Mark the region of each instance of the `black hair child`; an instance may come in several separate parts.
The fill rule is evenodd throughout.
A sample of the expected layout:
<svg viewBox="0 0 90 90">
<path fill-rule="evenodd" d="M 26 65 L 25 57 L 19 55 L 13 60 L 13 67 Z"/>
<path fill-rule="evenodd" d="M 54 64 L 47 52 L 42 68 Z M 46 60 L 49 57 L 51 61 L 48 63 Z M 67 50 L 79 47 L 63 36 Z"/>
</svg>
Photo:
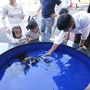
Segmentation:
<svg viewBox="0 0 90 90">
<path fill-rule="evenodd" d="M 21 43 L 21 44 L 26 42 L 26 40 L 24 36 L 22 34 L 22 30 L 20 26 L 14 26 L 12 29 L 12 37 L 13 35 L 12 43 Z"/>
<path fill-rule="evenodd" d="M 26 34 L 27 42 L 31 42 L 29 43 L 34 42 L 39 42 L 39 37 L 40 33 L 39 30 L 38 25 L 34 18 L 31 18 L 30 20 L 30 16 L 28 20 L 28 25 L 26 26 L 27 30 L 28 30 Z"/>
<path fill-rule="evenodd" d="M 15 38 L 20 39 L 22 36 L 22 30 L 20 26 L 16 26 L 12 28 L 12 32 L 13 38 Z"/>
</svg>

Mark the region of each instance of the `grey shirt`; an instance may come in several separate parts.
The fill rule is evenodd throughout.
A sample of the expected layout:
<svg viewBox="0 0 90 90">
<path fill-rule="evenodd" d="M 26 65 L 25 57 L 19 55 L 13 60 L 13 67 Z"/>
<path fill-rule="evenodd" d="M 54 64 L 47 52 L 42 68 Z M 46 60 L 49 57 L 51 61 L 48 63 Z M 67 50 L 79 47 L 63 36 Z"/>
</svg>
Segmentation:
<svg viewBox="0 0 90 90">
<path fill-rule="evenodd" d="M 29 30 L 28 32 L 27 30 L 26 36 L 30 36 L 33 40 L 38 39 L 40 34 L 38 33 L 40 32 L 35 33 Z"/>
</svg>

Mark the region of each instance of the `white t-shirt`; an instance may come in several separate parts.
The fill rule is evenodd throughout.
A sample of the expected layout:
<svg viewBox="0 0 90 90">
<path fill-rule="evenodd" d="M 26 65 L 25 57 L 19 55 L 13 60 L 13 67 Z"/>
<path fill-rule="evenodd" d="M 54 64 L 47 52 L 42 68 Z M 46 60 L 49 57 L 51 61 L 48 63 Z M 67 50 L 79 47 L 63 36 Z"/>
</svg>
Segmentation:
<svg viewBox="0 0 90 90">
<path fill-rule="evenodd" d="M 32 39 L 33 40 L 38 39 L 40 35 L 39 32 L 35 33 L 29 30 L 26 32 L 26 36 L 30 36 Z"/>
<path fill-rule="evenodd" d="M 58 44 L 58 45 L 62 43 L 66 36 L 67 36 L 68 32 L 64 32 L 62 29 L 61 31 L 57 37 L 55 37 L 54 41 L 53 39 L 54 44 Z"/>
<path fill-rule="evenodd" d="M 84 40 L 86 40 L 90 32 L 90 14 L 85 11 L 81 11 L 79 12 L 74 14 L 73 16 L 75 23 L 76 28 L 71 30 L 71 32 L 74 32 L 76 34 L 81 34 L 81 38 Z"/>
<path fill-rule="evenodd" d="M 14 7 L 13 7 L 9 4 L 8 4 L 3 7 L 2 16 L 2 20 L 5 20 L 6 16 L 8 17 L 8 20 L 10 24 L 21 23 L 22 22 L 22 18 L 21 18 L 23 15 L 24 14 L 22 6 L 19 4 L 18 4 Z"/>
<path fill-rule="evenodd" d="M 88 36 L 90 32 L 90 14 L 84 11 L 81 11 L 73 15 L 73 17 L 75 21 L 76 28 L 75 29 L 71 29 L 70 31 L 75 33 L 76 34 L 81 34 L 81 38 L 84 40 L 87 39 Z M 54 42 L 54 44 L 61 44 L 65 37 L 67 36 L 68 32 L 64 32 L 62 29 L 60 33 L 59 35 L 60 36 L 58 36 L 53 40 Z"/>
<path fill-rule="evenodd" d="M 26 39 L 23 35 L 20 39 L 12 38 L 12 43 L 21 44 L 25 43 L 26 42 L 25 38 Z"/>
</svg>

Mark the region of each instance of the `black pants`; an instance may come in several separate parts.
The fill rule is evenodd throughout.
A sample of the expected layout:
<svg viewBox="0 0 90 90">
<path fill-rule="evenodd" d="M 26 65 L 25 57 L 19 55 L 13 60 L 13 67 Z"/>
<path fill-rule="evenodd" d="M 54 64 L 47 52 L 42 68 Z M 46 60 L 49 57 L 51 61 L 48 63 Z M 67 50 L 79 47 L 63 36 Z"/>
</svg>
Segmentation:
<svg viewBox="0 0 90 90">
<path fill-rule="evenodd" d="M 85 41 L 84 44 L 90 51 L 90 33 L 89 35 Z M 75 34 L 75 37 L 74 42 L 78 44 L 80 43 L 81 35 L 82 34 Z"/>
</svg>

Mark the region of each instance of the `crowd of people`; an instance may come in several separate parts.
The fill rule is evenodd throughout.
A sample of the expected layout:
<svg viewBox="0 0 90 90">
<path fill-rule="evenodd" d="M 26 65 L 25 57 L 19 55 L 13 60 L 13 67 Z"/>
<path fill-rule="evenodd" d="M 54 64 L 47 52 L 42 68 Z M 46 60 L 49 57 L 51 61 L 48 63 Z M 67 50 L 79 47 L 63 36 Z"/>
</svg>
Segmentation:
<svg viewBox="0 0 90 90">
<path fill-rule="evenodd" d="M 64 39 L 69 39 L 69 36 L 70 32 L 74 32 L 75 33 L 75 37 L 74 42 L 78 44 L 79 44 L 79 46 L 83 48 L 90 49 L 90 4 L 88 7 L 87 11 L 82 11 L 78 12 L 73 15 L 69 14 L 69 9 L 64 7 L 65 8 L 61 8 L 62 4 L 62 1 L 58 0 L 50 0 L 48 1 L 44 0 L 40 0 L 40 6 L 35 15 L 35 18 L 37 18 L 40 11 L 41 10 L 42 19 L 41 22 L 41 27 L 40 27 L 34 18 L 29 17 L 27 21 L 28 22 L 27 24 L 29 25 L 25 26 L 23 23 L 23 20 L 25 16 L 24 14 L 23 7 L 19 4 L 18 4 L 16 0 L 9 0 L 9 3 L 3 7 L 2 16 L 2 20 L 3 26 L 9 37 L 12 41 L 12 43 L 21 43 L 18 41 L 23 41 L 25 43 L 29 43 L 33 41 L 38 42 L 39 42 L 39 37 L 41 37 L 41 42 L 49 42 L 53 41 L 54 43 L 53 47 L 52 47 L 48 53 L 49 54 L 50 54 L 57 48 L 59 44 L 63 42 Z M 55 33 L 54 33 L 57 28 L 60 32 L 56 39 L 55 37 Z M 56 14 L 55 7 L 58 6 L 58 14 Z M 6 16 L 8 19 L 8 24 L 6 21 Z M 20 39 L 22 40 L 19 40 Z"/>
<path fill-rule="evenodd" d="M 2 21 L 4 29 L 7 33 L 12 41 L 12 43 L 32 43 L 39 42 L 39 38 L 41 35 L 41 42 L 52 42 L 54 43 L 50 50 L 45 54 L 46 56 L 51 55 L 64 40 L 66 40 L 65 41 L 69 39 L 70 33 L 71 32 L 75 33 L 75 35 L 74 42 L 78 44 L 80 48 L 89 49 L 90 51 L 90 3 L 87 10 L 88 11 L 81 11 L 74 14 L 75 15 L 70 14 L 68 8 L 61 8 L 62 2 L 63 1 L 57 0 L 40 0 L 41 5 L 40 6 L 38 10 L 35 15 L 36 19 L 38 16 L 38 14 L 41 9 L 42 14 L 41 27 L 40 29 L 34 17 L 29 17 L 27 21 L 27 26 L 23 25 L 23 20 L 25 16 L 24 14 L 23 7 L 14 0 L 9 0 L 9 3 L 3 7 L 2 16 Z M 59 34 L 56 38 L 54 31 L 55 33 L 56 28 L 61 32 Z M 55 6 L 57 5 L 59 10 L 58 15 L 55 12 Z M 6 21 L 6 16 L 8 19 L 8 24 Z M 52 41 L 50 40 L 51 38 L 52 40 Z M 59 19 L 56 19 L 57 18 Z"/>
<path fill-rule="evenodd" d="M 50 0 L 48 1 L 44 0 L 40 0 L 40 6 L 35 15 L 36 19 L 38 17 L 38 13 L 39 13 L 41 9 L 42 18 L 41 23 L 41 28 L 38 24 L 33 17 L 33 19 L 28 18 L 30 19 L 27 20 L 28 32 L 26 27 L 23 23 L 23 20 L 25 16 L 24 14 L 23 7 L 19 4 L 18 4 L 16 0 L 9 0 L 9 3 L 3 7 L 2 16 L 2 21 L 4 28 L 6 31 L 9 37 L 12 41 L 12 43 L 20 42 L 19 41 L 23 41 L 25 43 L 30 43 L 30 40 L 32 43 L 33 39 L 35 41 L 39 41 L 39 37 L 41 37 L 41 41 L 44 42 L 51 42 L 51 38 L 54 43 L 53 47 L 49 52 L 49 54 L 57 48 L 60 43 L 62 43 L 66 35 L 69 40 L 69 38 L 68 37 L 71 31 L 75 33 L 75 37 L 74 42 L 78 44 L 79 44 L 80 47 L 86 48 L 90 49 L 90 28 L 90 5 L 88 6 L 88 10 L 86 11 L 82 11 L 78 12 L 73 15 L 69 14 L 69 9 L 67 8 L 61 8 L 62 4 L 62 1 L 58 0 Z M 54 33 L 56 29 L 57 28 L 60 32 L 59 37 L 58 35 L 56 39 Z M 59 10 L 58 14 L 56 14 L 55 8 L 57 5 Z M 8 24 L 6 21 L 6 16 L 8 19 Z M 22 40 L 22 36 L 25 39 L 23 40 Z M 20 38 L 21 40 L 19 40 Z M 14 39 L 16 40 L 13 40 Z"/>
</svg>

